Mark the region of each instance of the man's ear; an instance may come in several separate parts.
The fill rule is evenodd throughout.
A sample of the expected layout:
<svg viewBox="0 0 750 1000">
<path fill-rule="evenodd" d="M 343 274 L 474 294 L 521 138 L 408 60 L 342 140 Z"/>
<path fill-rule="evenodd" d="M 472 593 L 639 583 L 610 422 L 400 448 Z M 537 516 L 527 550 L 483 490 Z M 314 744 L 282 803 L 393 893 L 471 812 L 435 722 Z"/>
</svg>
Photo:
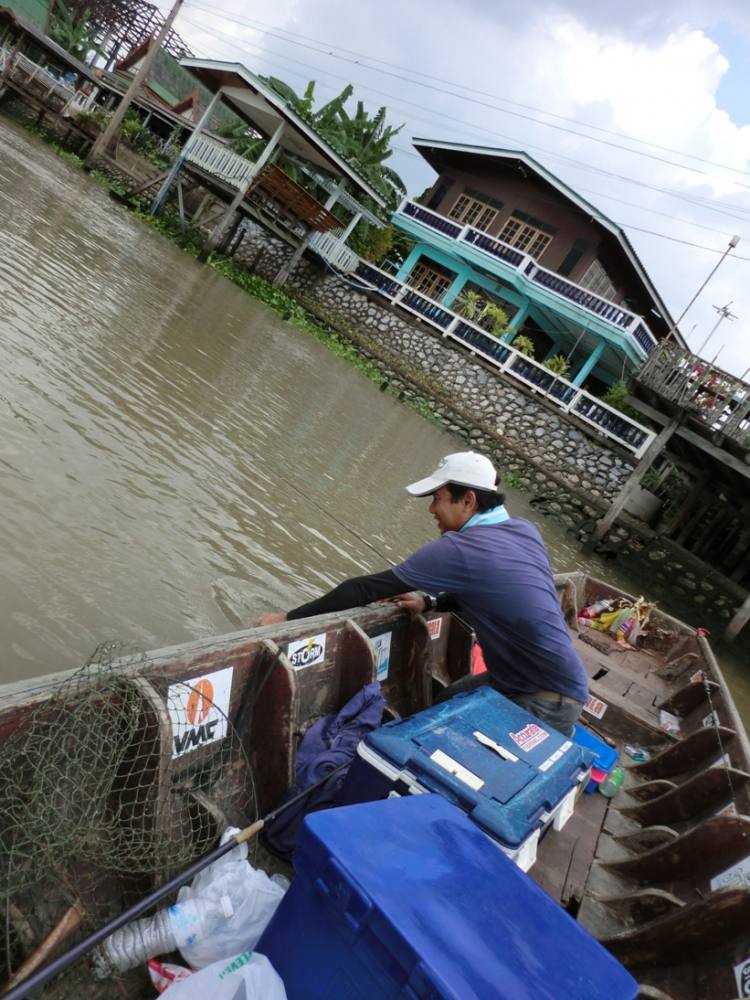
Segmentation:
<svg viewBox="0 0 750 1000">
<path fill-rule="evenodd" d="M 473 507 L 475 510 L 478 509 L 478 503 L 476 494 L 474 490 L 470 489 L 464 494 L 464 499 L 468 507 Z"/>
</svg>

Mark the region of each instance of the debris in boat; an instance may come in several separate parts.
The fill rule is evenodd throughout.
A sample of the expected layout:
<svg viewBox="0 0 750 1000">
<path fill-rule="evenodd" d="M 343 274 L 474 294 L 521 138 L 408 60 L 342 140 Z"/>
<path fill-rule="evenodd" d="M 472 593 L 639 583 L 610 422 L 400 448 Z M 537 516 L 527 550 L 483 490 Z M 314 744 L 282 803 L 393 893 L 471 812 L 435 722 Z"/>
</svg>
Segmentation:
<svg viewBox="0 0 750 1000">
<path fill-rule="evenodd" d="M 628 744 L 625 744 L 624 750 L 631 758 L 637 762 L 643 762 L 651 758 L 649 751 L 641 747 Z"/>
<path fill-rule="evenodd" d="M 579 632 L 579 637 L 581 641 L 591 646 L 604 655 L 610 655 L 612 648 L 608 641 L 590 633 L 586 632 Z"/>
<path fill-rule="evenodd" d="M 614 768 L 598 786 L 598 792 L 608 798 L 612 798 L 618 793 L 624 782 L 624 773 L 619 766 Z"/>
<path fill-rule="evenodd" d="M 584 608 L 579 613 L 578 624 L 613 635 L 619 646 L 627 648 L 635 646 L 639 637 L 647 634 L 645 629 L 656 606 L 653 602 L 648 602 L 641 596 L 631 603 L 621 599 L 616 608 L 610 607 L 615 601 L 604 599 Z"/>
<path fill-rule="evenodd" d="M 679 734 L 680 728 L 680 719 L 676 716 L 663 709 L 659 710 L 659 724 L 661 729 L 666 732 L 674 734 Z"/>
</svg>

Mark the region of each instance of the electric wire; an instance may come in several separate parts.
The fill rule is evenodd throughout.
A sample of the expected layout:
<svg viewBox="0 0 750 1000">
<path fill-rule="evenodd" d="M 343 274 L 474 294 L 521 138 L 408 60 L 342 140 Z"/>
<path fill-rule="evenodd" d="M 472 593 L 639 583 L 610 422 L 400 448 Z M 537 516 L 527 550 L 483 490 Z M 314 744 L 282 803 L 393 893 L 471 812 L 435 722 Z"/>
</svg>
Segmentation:
<svg viewBox="0 0 750 1000">
<path fill-rule="evenodd" d="M 285 28 L 272 25 L 254 18 L 247 18 L 237 21 L 252 27 L 260 33 L 269 35 L 294 44 L 293 39 L 298 39 L 324 47 L 317 50 L 320 54 L 326 55 L 335 50 L 357 57 L 357 64 L 374 71 L 375 67 L 358 61 L 365 58 L 371 63 L 388 66 L 434 82 L 453 86 L 468 93 L 490 98 L 528 111 L 532 111 L 567 123 L 584 127 L 617 138 L 624 139 L 713 166 L 750 176 L 749 171 L 634 136 L 577 119 L 555 113 L 496 94 L 407 67 L 341 46 L 333 46 L 329 43 Z M 206 8 L 194 2 L 188 5 L 223 17 L 234 16 L 234 12 L 228 12 L 216 7 Z"/>
<path fill-rule="evenodd" d="M 605 145 L 633 155 L 640 156 L 709 178 L 718 178 L 716 174 L 698 167 L 685 164 L 651 153 L 631 148 L 620 143 L 588 135 L 575 129 L 542 120 L 532 115 L 502 107 L 489 101 L 468 97 L 454 90 L 433 84 L 429 84 L 397 72 L 368 65 L 359 60 L 337 54 L 333 48 L 323 50 L 307 43 L 284 37 L 272 30 L 262 29 L 254 29 L 270 37 L 314 51 L 321 55 L 367 69 L 409 84 L 416 85 L 440 94 L 508 115 L 587 140 Z M 206 7 L 192 0 L 189 7 L 220 16 L 228 21 L 242 25 L 248 24 L 247 20 L 229 12 L 220 11 L 213 7 Z M 750 183 L 745 183 L 739 180 L 721 177 L 721 180 L 729 181 L 737 186 L 750 190 Z M 747 171 L 740 171 L 746 176 L 750 176 Z"/>
<path fill-rule="evenodd" d="M 713 202 L 670 190 L 666 188 L 587 164 L 531 143 L 524 143 L 525 148 L 541 151 L 546 155 L 568 163 L 580 169 L 587 170 L 627 183 L 633 184 L 685 202 L 699 208 L 703 208 L 732 219 L 750 221 L 750 209 L 746 210 L 739 207 L 730 212 L 716 207 Z M 241 52 L 258 47 L 238 44 L 234 41 L 226 42 L 226 33 L 217 32 L 186 18 L 193 25 L 230 45 Z M 724 230 L 711 229 L 698 223 L 661 213 L 644 205 L 635 205 L 625 201 L 621 203 L 646 211 L 654 211 L 676 221 L 706 229 L 724 235 L 729 235 Z M 466 125 L 491 135 L 517 142 L 514 137 L 499 133 L 478 124 L 459 122 L 462 130 L 467 131 Z M 381 98 L 400 100 L 430 114 L 429 110 L 419 105 L 380 91 L 376 91 L 369 86 L 357 84 L 360 89 L 374 92 Z M 666 239 L 673 239 L 677 242 L 688 242 L 664 233 L 655 233 L 651 230 L 641 229 L 628 223 L 617 223 L 624 228 L 630 228 Z M 318 68 L 272 51 L 274 57 L 303 66 L 316 73 Z M 424 159 L 416 153 L 394 144 L 392 148 L 401 155 L 421 161 Z M 274 65 L 267 52 L 259 49 L 259 54 L 270 66 Z M 687 243 L 697 248 L 719 253 L 723 250 Z M 612 196 L 599 193 L 595 193 L 597 197 L 617 199 Z M 746 259 L 735 255 L 733 259 Z M 446 116 L 443 114 L 441 121 L 445 121 Z M 415 120 L 426 122 L 425 118 Z M 286 73 L 295 72 L 284 69 Z M 578 191 L 584 189 L 577 185 Z M 302 74 L 296 73 L 302 80 Z M 347 78 L 337 77 L 342 80 Z"/>
</svg>

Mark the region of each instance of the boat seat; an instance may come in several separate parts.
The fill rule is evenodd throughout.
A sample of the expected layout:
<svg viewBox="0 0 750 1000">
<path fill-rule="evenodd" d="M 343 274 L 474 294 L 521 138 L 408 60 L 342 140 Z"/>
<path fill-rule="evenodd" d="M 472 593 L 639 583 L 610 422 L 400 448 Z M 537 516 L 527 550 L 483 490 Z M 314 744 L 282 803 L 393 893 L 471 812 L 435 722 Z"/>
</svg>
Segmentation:
<svg viewBox="0 0 750 1000">
<path fill-rule="evenodd" d="M 692 882 L 709 879 L 723 871 L 750 853 L 750 818 L 743 816 L 719 815 L 703 821 L 685 833 L 632 856 L 617 860 L 597 861 L 612 873 L 648 884 L 688 880 Z"/>
<path fill-rule="evenodd" d="M 640 924 L 652 920 L 684 907 L 686 904 L 671 892 L 657 888 L 648 887 L 620 895 L 614 896 L 605 896 L 590 892 L 591 899 L 613 911 L 621 919 L 625 918 L 626 922 Z"/>
<path fill-rule="evenodd" d="M 680 837 L 679 833 L 670 827 L 663 825 L 648 826 L 632 831 L 620 834 L 612 834 L 614 841 L 631 851 L 646 851 Z"/>
<path fill-rule="evenodd" d="M 618 807 L 621 813 L 636 820 L 644 826 L 656 824 L 669 824 L 676 821 L 696 819 L 712 808 L 718 808 L 732 798 L 732 789 L 736 792 L 745 786 L 750 778 L 750 774 L 731 767 L 712 767 L 699 772 L 681 784 L 659 796 L 631 806 Z"/>
<path fill-rule="evenodd" d="M 599 940 L 609 951 L 630 969 L 645 966 L 656 966 L 684 962 L 687 955 L 693 962 L 710 949 L 723 944 L 741 934 L 746 935 L 750 924 L 750 889 L 730 887 L 718 890 L 707 898 L 673 910 L 663 916 L 631 929 Z"/>
<path fill-rule="evenodd" d="M 717 729 L 711 726 L 706 726 L 700 728 L 646 761 L 632 765 L 628 770 L 633 776 L 655 779 L 670 778 L 687 772 L 698 765 L 708 763 L 720 756 L 721 750 L 719 742 L 725 747 L 734 740 L 736 733 L 733 729 L 721 726 Z"/>
<path fill-rule="evenodd" d="M 668 711 L 682 718 L 690 714 L 693 710 L 707 701 L 706 681 L 698 680 L 682 687 L 659 704 L 658 708 Z M 719 685 L 713 681 L 708 681 L 708 685 L 712 698 L 719 690 Z"/>
<path fill-rule="evenodd" d="M 665 779 L 655 779 L 657 780 L 648 781 L 635 785 L 629 785 L 625 790 L 626 794 L 640 801 L 648 801 L 657 797 L 677 787 L 675 782 Z"/>
</svg>

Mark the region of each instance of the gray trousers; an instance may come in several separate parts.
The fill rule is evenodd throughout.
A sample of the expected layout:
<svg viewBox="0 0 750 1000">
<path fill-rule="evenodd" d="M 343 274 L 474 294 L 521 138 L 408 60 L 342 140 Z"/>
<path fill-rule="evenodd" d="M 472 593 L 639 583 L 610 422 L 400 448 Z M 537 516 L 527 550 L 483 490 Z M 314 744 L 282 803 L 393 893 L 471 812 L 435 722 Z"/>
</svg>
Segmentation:
<svg viewBox="0 0 750 1000">
<path fill-rule="evenodd" d="M 572 738 L 574 734 L 574 725 L 583 709 L 583 703 L 564 700 L 559 696 L 554 700 L 550 697 L 536 697 L 532 694 L 499 692 L 557 730 L 567 737 Z M 488 684 L 497 689 L 488 672 L 466 676 L 444 688 L 434 700 L 436 704 L 444 701 L 456 694 L 472 691 L 481 686 Z"/>
</svg>

